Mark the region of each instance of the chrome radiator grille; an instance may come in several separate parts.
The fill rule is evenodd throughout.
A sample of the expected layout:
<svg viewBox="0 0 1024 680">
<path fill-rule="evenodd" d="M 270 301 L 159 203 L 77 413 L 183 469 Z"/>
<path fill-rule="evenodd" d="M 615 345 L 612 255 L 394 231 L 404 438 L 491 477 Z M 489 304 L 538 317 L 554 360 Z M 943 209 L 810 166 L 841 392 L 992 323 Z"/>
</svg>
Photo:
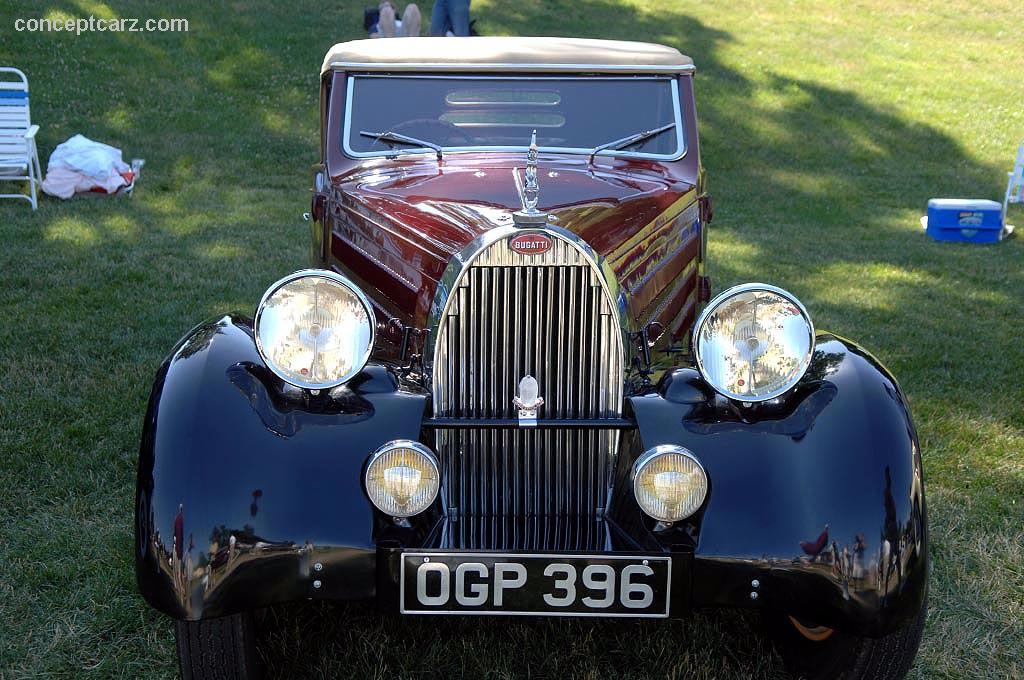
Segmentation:
<svg viewBox="0 0 1024 680">
<path fill-rule="evenodd" d="M 511 251 L 503 238 L 476 256 L 455 285 L 439 323 L 433 374 L 434 414 L 439 417 L 474 418 L 515 418 L 518 412 L 513 402 L 519 380 L 527 374 L 536 377 L 544 401 L 537 420 L 619 417 L 622 408 L 623 366 L 620 325 L 595 265 L 571 244 L 554 237 L 552 248 L 543 254 L 524 255 Z M 537 428 L 502 430 L 437 430 L 437 446 L 443 469 L 445 500 L 449 518 L 448 547 L 484 549 L 595 549 L 603 547 L 605 533 L 601 515 L 606 504 L 619 435 L 616 430 Z"/>
</svg>

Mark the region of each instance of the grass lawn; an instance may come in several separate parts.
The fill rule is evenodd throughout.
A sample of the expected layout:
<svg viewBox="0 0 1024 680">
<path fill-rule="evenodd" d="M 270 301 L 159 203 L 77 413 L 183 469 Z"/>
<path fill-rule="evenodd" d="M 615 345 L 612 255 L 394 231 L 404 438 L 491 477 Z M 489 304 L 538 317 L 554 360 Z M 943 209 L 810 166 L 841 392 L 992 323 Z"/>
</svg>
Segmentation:
<svg viewBox="0 0 1024 680">
<path fill-rule="evenodd" d="M 224 310 L 251 310 L 268 283 L 308 262 L 304 222 L 317 137 L 317 79 L 321 57 L 331 43 L 361 36 L 363 2 L 242 3 L 55 0 L 41 3 L 7 2 L 0 9 L 0 65 L 17 65 L 29 75 L 43 163 L 56 144 L 79 132 L 148 161 L 134 200 L 44 200 L 35 215 L 23 201 L 0 203 L 0 677 L 173 677 L 177 669 L 170 621 L 149 609 L 135 591 L 132 555 L 134 471 L 142 419 L 153 373 L 169 348 L 192 324 Z M 922 0 L 905 9 L 880 0 L 825 3 L 779 0 L 741 3 L 475 0 L 472 10 L 484 34 L 538 34 L 652 40 L 676 46 L 695 59 L 703 156 L 717 204 L 710 249 L 715 288 L 750 279 L 777 283 L 802 297 L 819 327 L 859 340 L 895 371 L 913 404 L 922 441 L 932 536 L 931 612 L 915 678 L 1003 678 L 1024 676 L 1024 390 L 1024 240 L 1019 236 L 994 247 L 934 243 L 921 234 L 918 219 L 929 196 L 1001 197 L 1016 145 L 1024 136 L 1024 10 L 1018 0 Z M 347 677 L 454 676 L 779 678 L 779 663 L 751 631 L 756 622 L 731 612 L 710 612 L 667 624 L 383 620 L 362 607 L 293 606 L 272 613 L 281 630 L 261 642 L 275 672 Z M 102 17 L 187 17 L 189 33 L 82 34 L 15 32 L 15 18 Z M 1024 209 L 1009 214 L 1024 229 Z"/>
</svg>

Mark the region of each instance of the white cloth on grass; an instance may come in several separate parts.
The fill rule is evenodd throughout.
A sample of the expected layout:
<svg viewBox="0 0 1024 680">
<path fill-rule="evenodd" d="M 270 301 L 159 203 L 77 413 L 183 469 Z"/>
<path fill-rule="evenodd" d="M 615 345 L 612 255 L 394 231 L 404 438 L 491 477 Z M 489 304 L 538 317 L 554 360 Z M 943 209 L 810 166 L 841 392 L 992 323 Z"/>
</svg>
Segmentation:
<svg viewBox="0 0 1024 680">
<path fill-rule="evenodd" d="M 46 177 L 43 181 L 41 187 L 47 194 L 65 199 L 72 197 L 77 192 L 88 191 L 98 186 L 110 194 L 129 183 L 120 173 L 130 171 L 130 166 L 123 161 L 121 151 L 114 147 L 91 140 L 78 133 L 55 148 L 49 159 Z"/>
</svg>

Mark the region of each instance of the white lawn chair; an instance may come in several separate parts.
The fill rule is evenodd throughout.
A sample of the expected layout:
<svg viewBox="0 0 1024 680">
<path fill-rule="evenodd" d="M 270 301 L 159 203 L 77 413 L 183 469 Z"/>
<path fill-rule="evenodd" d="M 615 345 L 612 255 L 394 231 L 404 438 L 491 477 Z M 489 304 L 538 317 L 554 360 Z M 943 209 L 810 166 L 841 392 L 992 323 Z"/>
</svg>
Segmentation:
<svg viewBox="0 0 1024 680">
<path fill-rule="evenodd" d="M 37 185 L 41 184 L 41 170 L 35 141 L 38 125 L 31 124 L 28 91 L 28 82 L 24 73 L 16 68 L 0 67 L 0 181 L 28 181 L 30 190 L 29 196 L 20 193 L 10 194 L 0 194 L 0 198 L 19 198 L 29 200 L 34 211 L 37 207 Z M 10 75 L 16 76 L 18 80 L 11 80 Z"/>
<path fill-rule="evenodd" d="M 1008 173 L 1008 182 L 1003 204 L 1003 208 L 1004 224 L 1008 204 L 1013 203 L 1024 203 L 1024 141 L 1019 146 L 1013 170 Z"/>
</svg>

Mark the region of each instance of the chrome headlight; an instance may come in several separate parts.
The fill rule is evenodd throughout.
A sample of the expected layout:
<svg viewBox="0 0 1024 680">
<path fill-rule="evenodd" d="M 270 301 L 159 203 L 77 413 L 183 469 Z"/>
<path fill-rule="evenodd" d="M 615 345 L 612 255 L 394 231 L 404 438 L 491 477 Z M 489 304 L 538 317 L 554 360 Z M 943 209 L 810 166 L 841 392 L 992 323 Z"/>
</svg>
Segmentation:
<svg viewBox="0 0 1024 680">
<path fill-rule="evenodd" d="M 373 312 L 364 294 L 343 276 L 327 270 L 302 270 L 279 280 L 268 289 L 257 308 L 254 325 L 257 349 L 268 367 L 283 380 L 298 387 L 309 389 L 326 389 L 345 383 L 361 371 L 369 358 L 374 341 L 375 323 Z"/>
<path fill-rule="evenodd" d="M 430 449 L 418 442 L 407 440 L 395 440 L 384 445 L 372 455 L 365 474 L 366 491 L 373 504 L 384 513 L 393 517 L 407 517 L 423 512 L 432 504 L 439 490 L 439 470 L 436 457 Z"/>
<path fill-rule="evenodd" d="M 789 390 L 802 378 L 810 363 L 814 347 L 814 330 L 810 318 L 802 304 L 785 290 L 763 284 L 751 283 L 728 289 L 712 300 L 697 320 L 694 332 L 694 349 L 699 372 L 712 387 L 725 396 L 742 402 L 758 402 L 774 398 Z"/>
<path fill-rule="evenodd" d="M 676 522 L 692 515 L 701 507 L 707 495 L 708 483 L 706 473 L 693 454 L 683 447 L 672 445 L 661 445 L 649 450 L 636 461 L 633 471 L 633 485 L 635 498 L 643 511 L 654 519 L 665 522 Z"/>
</svg>

